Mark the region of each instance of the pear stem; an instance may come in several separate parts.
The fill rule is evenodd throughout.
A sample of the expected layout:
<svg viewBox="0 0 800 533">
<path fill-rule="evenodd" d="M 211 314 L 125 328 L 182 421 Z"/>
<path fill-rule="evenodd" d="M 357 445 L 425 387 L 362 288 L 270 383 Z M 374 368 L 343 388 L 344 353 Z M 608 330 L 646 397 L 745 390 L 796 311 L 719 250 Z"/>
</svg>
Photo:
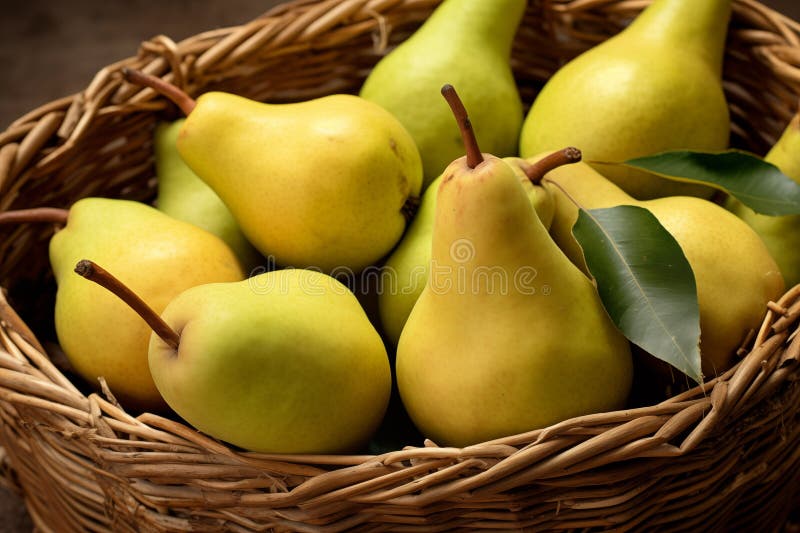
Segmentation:
<svg viewBox="0 0 800 533">
<path fill-rule="evenodd" d="M 177 351 L 179 346 L 180 336 L 149 306 L 136 294 L 115 277 L 92 261 L 84 259 L 78 262 L 74 270 L 83 277 L 94 282 L 110 291 L 135 311 L 168 346 Z"/>
<path fill-rule="evenodd" d="M 193 110 L 196 103 L 188 94 L 176 86 L 161 79 L 138 70 L 126 67 L 121 70 L 124 77 L 128 82 L 151 88 L 169 99 L 179 107 L 187 117 Z"/>
<path fill-rule="evenodd" d="M 532 164 L 525 162 L 520 163 L 520 167 L 532 183 L 536 184 L 540 183 L 545 175 L 552 170 L 565 165 L 574 164 L 581 161 L 582 157 L 581 151 L 573 147 L 568 147 L 553 153 Z"/>
<path fill-rule="evenodd" d="M 469 168 L 474 168 L 484 161 L 484 159 L 480 150 L 468 115 L 463 103 L 452 85 L 447 84 L 442 87 L 441 92 L 451 109 L 457 122 L 466 151 L 466 161 Z"/>
<path fill-rule="evenodd" d="M 69 210 L 57 208 L 42 207 L 44 208 L 33 208 L 8 211 L 0 213 L 0 224 L 15 223 L 34 223 L 47 222 L 62 225 L 66 225 L 69 213 Z"/>
<path fill-rule="evenodd" d="M 401 210 L 407 223 L 411 221 L 416 213 L 418 209 L 421 202 L 420 197 L 416 196 L 409 196 L 406 200 Z"/>
</svg>

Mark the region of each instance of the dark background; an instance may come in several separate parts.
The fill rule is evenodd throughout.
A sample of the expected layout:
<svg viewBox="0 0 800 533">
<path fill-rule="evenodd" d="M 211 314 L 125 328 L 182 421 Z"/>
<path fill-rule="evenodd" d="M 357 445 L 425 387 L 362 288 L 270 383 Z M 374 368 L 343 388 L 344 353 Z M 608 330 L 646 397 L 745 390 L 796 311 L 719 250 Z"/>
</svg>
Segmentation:
<svg viewBox="0 0 800 533">
<path fill-rule="evenodd" d="M 136 54 L 140 42 L 162 33 L 177 41 L 208 29 L 235 25 L 248 21 L 280 2 L 276 0 L 227 0 L 223 2 L 208 0 L 74 0 L 59 2 L 48 0 L 25 0 L 15 3 L 13 9 L 5 9 L 0 19 L 0 64 L 3 70 L 0 80 L 0 131 L 4 130 L 8 124 L 28 111 L 48 102 L 84 89 L 89 83 L 97 70 L 110 63 Z M 771 6 L 800 21 L 800 0 L 761 0 L 765 4 Z"/>
<path fill-rule="evenodd" d="M 162 33 L 177 41 L 205 30 L 240 24 L 257 16 L 280 2 L 276 0 L 227 0 L 223 2 L 211 0 L 75 0 L 60 2 L 49 0 L 26 0 L 6 6 L 0 19 L 0 63 L 2 70 L 0 85 L 0 131 L 4 130 L 8 124 L 25 113 L 52 100 L 80 91 L 88 85 L 97 70 L 117 60 L 136 54 L 140 42 Z M 32 527 L 19 498 L 11 492 L 0 488 L 0 533 L 30 531 Z M 765 4 L 774 8 L 800 21 L 800 0 L 761 0 Z"/>
</svg>

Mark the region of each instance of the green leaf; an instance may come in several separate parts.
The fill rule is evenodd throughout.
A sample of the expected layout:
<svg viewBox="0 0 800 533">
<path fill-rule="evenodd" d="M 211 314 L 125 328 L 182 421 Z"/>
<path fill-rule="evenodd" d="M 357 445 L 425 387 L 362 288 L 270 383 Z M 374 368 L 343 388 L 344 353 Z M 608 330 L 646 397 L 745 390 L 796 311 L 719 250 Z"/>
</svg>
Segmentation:
<svg viewBox="0 0 800 533">
<path fill-rule="evenodd" d="M 800 185 L 785 175 L 775 166 L 752 154 L 735 150 L 730 150 L 725 152 L 711 153 L 692 151 L 673 151 L 630 160 L 622 164 L 648 171 L 673 180 L 705 184 L 729 193 L 757 213 L 774 216 L 800 214 Z"/>
<path fill-rule="evenodd" d="M 601 299 L 612 320 L 629 340 L 656 357 L 672 365 L 699 383 L 702 379 L 699 347 L 700 333 L 699 309 L 694 274 L 679 244 L 649 210 L 634 206 L 619 206 L 613 208 L 586 210 L 581 209 L 573 233 L 583 249 L 587 265 L 597 284 Z"/>
</svg>

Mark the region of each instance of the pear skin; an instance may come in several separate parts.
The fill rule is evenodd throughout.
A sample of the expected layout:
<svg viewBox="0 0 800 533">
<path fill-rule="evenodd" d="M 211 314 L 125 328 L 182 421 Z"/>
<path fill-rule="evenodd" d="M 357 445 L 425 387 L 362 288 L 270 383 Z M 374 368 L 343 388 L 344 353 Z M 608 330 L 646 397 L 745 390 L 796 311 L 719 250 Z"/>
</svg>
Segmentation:
<svg viewBox="0 0 800 533">
<path fill-rule="evenodd" d="M 388 339 L 396 346 L 409 314 L 427 282 L 430 264 L 432 230 L 436 203 L 436 195 L 441 178 L 437 178 L 425 191 L 419 208 L 405 235 L 387 260 L 382 270 L 381 289 L 378 294 L 378 309 L 383 332 Z"/>
<path fill-rule="evenodd" d="M 730 120 L 721 79 L 723 53 L 732 0 L 656 0 L 624 31 L 579 56 L 560 69 L 547 83 L 534 102 L 524 122 L 520 140 L 520 154 L 525 158 L 569 145 L 579 146 L 587 162 L 617 162 L 670 150 L 687 149 L 711 151 L 726 149 L 729 140 Z M 635 198 L 648 199 L 679 194 L 709 197 L 714 191 L 707 187 L 670 181 L 645 172 L 625 167 L 591 163 L 603 174 Z"/>
<path fill-rule="evenodd" d="M 183 161 L 177 151 L 176 144 L 179 132 L 185 120 L 180 119 L 172 123 L 158 125 L 154 138 L 156 174 L 158 178 L 158 194 L 155 206 L 162 212 L 172 217 L 195 225 L 221 238 L 236 254 L 245 270 L 250 272 L 264 260 L 246 239 L 229 210 L 219 198 L 203 181 L 199 179 Z"/>
<path fill-rule="evenodd" d="M 402 400 L 414 422 L 426 436 L 443 445 L 462 446 L 546 426 L 573 416 L 621 408 L 626 402 L 632 379 L 632 362 L 628 342 L 609 319 L 594 286 L 561 252 L 540 222 L 514 170 L 505 161 L 484 154 L 484 161 L 471 170 L 462 157 L 447 167 L 438 190 L 432 245 L 431 275 L 402 332 L 397 350 L 397 379 Z"/>
<path fill-rule="evenodd" d="M 114 394 L 127 409 L 159 410 L 164 408 L 164 403 L 151 377 L 147 361 L 150 330 L 137 314 L 115 296 L 101 287 L 88 283 L 73 272 L 75 264 L 86 257 L 92 257 L 110 268 L 158 312 L 164 309 L 172 298 L 187 288 L 205 283 L 238 281 L 245 277 L 236 257 L 227 245 L 217 237 L 192 225 L 172 218 L 147 205 L 131 201 L 96 198 L 78 200 L 70 209 L 67 225 L 52 237 L 49 249 L 50 259 L 58 286 L 55 307 L 55 327 L 60 344 L 75 370 L 88 381 L 96 386 L 98 377 L 103 376 Z"/>
<path fill-rule="evenodd" d="M 448 83 L 458 86 L 463 103 L 471 110 L 471 119 L 478 134 L 478 142 L 488 152 L 503 156 L 515 155 L 523 115 L 522 104 L 510 66 L 512 41 L 527 4 L 526 0 L 445 0 L 416 32 L 381 60 L 367 78 L 360 92 L 361 96 L 380 105 L 394 114 L 412 135 L 420 151 L 425 176 L 424 189 L 456 158 L 464 153 L 464 146 L 459 136 L 454 134 L 452 114 L 438 93 L 443 84 Z"/>
<path fill-rule="evenodd" d="M 423 195 L 421 204 L 413 221 L 403 238 L 386 262 L 382 279 L 382 289 L 378 296 L 378 306 L 384 333 L 393 344 L 397 345 L 401 332 L 414 305 L 426 284 L 429 274 L 431 255 L 431 245 L 436 199 L 441 176 L 429 186 Z M 519 158 L 504 158 L 512 167 L 542 223 L 548 228 L 553 219 L 555 205 L 549 191 L 540 186 L 534 186 L 521 169 L 519 163 Z"/>
<path fill-rule="evenodd" d="M 248 450 L 273 453 L 329 453 L 352 452 L 365 444 L 378 426 L 388 403 L 391 387 L 390 365 L 383 343 L 354 296 L 344 285 L 321 273 L 306 270 L 290 269 L 262 274 L 238 283 L 215 283 L 189 289 L 173 299 L 161 316 L 181 336 L 177 352 L 154 333 L 150 340 L 149 363 L 156 384 L 170 406 L 187 421 L 205 433 Z"/>
<path fill-rule="evenodd" d="M 735 354 L 749 330 L 760 326 L 768 302 L 780 297 L 784 289 L 784 282 L 778 267 L 758 235 L 742 221 L 718 205 L 704 199 L 677 196 L 638 202 L 586 164 L 578 164 L 550 171 L 543 181 L 544 187 L 550 189 L 555 199 L 556 211 L 551 230 L 554 239 L 575 264 L 587 272 L 581 249 L 571 232 L 578 215 L 578 208 L 553 182 L 561 187 L 585 209 L 603 208 L 624 205 L 639 206 L 649 210 L 678 242 L 694 272 L 700 313 L 702 371 L 706 378 L 713 378 L 731 366 Z"/>
<path fill-rule="evenodd" d="M 726 202 L 726 208 L 738 216 L 759 234 L 780 268 L 788 288 L 800 283 L 800 216 L 794 215 L 775 217 L 757 214 L 731 196 Z M 787 176 L 800 184 L 800 113 L 794 118 L 765 158 L 766 161 L 775 165 Z"/>
<path fill-rule="evenodd" d="M 420 193 L 422 174 L 420 156 L 411 136 L 393 116 L 377 105 L 352 95 L 334 95 L 294 104 L 267 104 L 220 92 L 209 92 L 200 96 L 181 129 L 177 143 L 178 150 L 185 162 L 227 205 L 247 238 L 265 257 L 272 257 L 279 266 L 314 267 L 329 273 L 338 267 L 358 271 L 386 256 L 401 237 L 406 225 L 407 201 Z"/>
</svg>

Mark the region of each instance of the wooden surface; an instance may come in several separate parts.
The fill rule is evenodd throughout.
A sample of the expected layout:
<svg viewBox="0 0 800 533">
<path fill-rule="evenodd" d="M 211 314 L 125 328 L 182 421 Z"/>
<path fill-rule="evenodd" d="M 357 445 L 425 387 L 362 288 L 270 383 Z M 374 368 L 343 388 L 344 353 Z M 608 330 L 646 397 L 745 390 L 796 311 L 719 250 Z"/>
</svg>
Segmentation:
<svg viewBox="0 0 800 533">
<path fill-rule="evenodd" d="M 221 2 L 210 0 L 174 0 L 167 2 L 152 0 L 130 0 L 126 2 L 91 0 L 73 0 L 69 2 L 51 2 L 47 0 L 25 0 L 6 10 L 0 20 L 0 62 L 4 69 L 0 90 L 0 131 L 22 114 L 44 103 L 80 90 L 86 86 L 99 68 L 118 59 L 135 54 L 141 41 L 159 34 L 165 34 L 177 40 L 207 29 L 237 24 L 251 19 L 279 2 L 275 0 L 228 0 Z M 32 530 L 30 522 L 19 499 L 9 491 L 0 488 L 0 533 L 13 533 Z M 800 0 L 761 0 L 765 3 L 800 21 Z"/>
</svg>

